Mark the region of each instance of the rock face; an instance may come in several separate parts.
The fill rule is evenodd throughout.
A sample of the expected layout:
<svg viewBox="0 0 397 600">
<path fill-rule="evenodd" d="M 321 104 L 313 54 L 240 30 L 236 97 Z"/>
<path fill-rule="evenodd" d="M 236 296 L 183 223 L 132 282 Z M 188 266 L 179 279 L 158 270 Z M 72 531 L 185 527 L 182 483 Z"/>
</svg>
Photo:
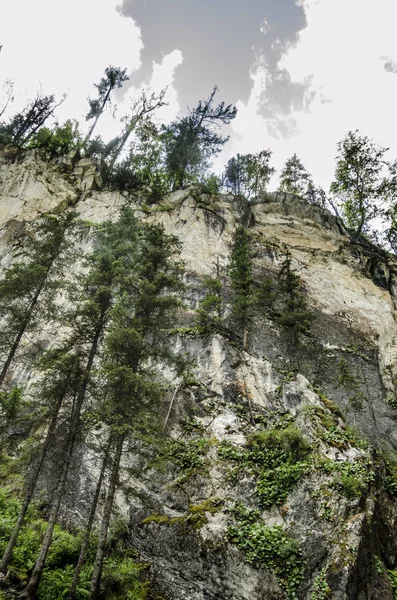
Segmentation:
<svg viewBox="0 0 397 600">
<path fill-rule="evenodd" d="M 172 409 L 165 429 L 171 440 L 166 450 L 136 440 L 124 457 L 117 509 L 128 519 L 131 542 L 150 565 L 153 582 L 163 597 L 175 600 L 274 600 L 286 597 L 307 600 L 393 600 L 390 570 L 397 568 L 397 509 L 393 469 L 386 466 L 380 452 L 397 453 L 395 390 L 397 374 L 397 329 L 395 315 L 397 260 L 380 249 L 350 240 L 342 224 L 327 211 L 294 198 L 269 194 L 250 204 L 230 196 L 211 196 L 194 187 L 173 193 L 161 204 L 147 209 L 138 197 L 91 189 L 96 176 L 90 165 L 79 164 L 72 178 L 31 153 L 15 164 L 3 159 L 0 169 L 0 240 L 3 265 L 10 264 L 21 227 L 46 212 L 60 213 L 73 204 L 83 221 L 97 223 L 116 216 L 124 203 L 131 203 L 140 219 L 158 223 L 181 240 L 187 291 L 176 345 L 191 355 L 196 365 L 193 380 L 182 389 L 177 381 L 170 381 L 170 392 L 164 400 L 164 416 L 173 397 Z M 312 318 L 310 334 L 300 336 L 298 347 L 263 307 L 257 306 L 249 322 L 247 346 L 243 349 L 242 334 L 230 315 L 231 290 L 227 267 L 237 226 L 244 225 L 251 234 L 253 270 L 258 285 L 267 278 L 274 282 L 289 251 L 294 271 L 299 275 Z M 83 523 L 97 468 L 95 449 L 100 430 L 90 433 L 70 476 L 68 497 L 64 507 L 65 522 Z M 197 309 L 205 294 L 204 280 L 217 276 L 222 284 L 222 323 L 203 333 L 197 326 Z M 13 367 L 13 379 L 29 381 L 31 366 L 23 354 Z M 34 340 L 25 340 L 25 350 Z"/>
</svg>

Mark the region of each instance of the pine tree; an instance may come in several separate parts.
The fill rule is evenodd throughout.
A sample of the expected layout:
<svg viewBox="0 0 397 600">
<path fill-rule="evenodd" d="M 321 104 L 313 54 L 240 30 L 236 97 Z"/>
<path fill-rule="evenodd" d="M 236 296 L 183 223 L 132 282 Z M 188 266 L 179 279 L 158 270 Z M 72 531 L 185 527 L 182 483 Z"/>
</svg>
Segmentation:
<svg viewBox="0 0 397 600">
<path fill-rule="evenodd" d="M 94 99 L 89 99 L 90 110 L 86 116 L 86 120 L 95 119 L 84 141 L 84 145 L 89 141 L 95 129 L 100 117 L 109 103 L 111 94 L 114 89 L 122 87 L 123 83 L 129 79 L 126 73 L 127 69 L 122 69 L 118 67 L 109 66 L 105 70 L 105 75 L 101 79 L 99 84 L 94 84 L 98 91 L 98 98 Z"/>
<path fill-rule="evenodd" d="M 112 311 L 112 322 L 106 338 L 104 357 L 102 364 L 103 382 L 103 400 L 101 408 L 102 418 L 111 429 L 113 438 L 110 475 L 98 542 L 90 593 L 90 600 L 98 598 L 107 537 L 118 479 L 123 448 L 126 438 L 138 425 L 141 418 L 149 412 L 153 418 L 163 389 L 156 376 L 156 370 L 151 365 L 166 361 L 180 367 L 181 359 L 173 354 L 167 334 L 175 319 L 175 312 L 180 305 L 179 294 L 183 288 L 181 280 L 181 265 L 174 257 L 180 246 L 175 238 L 165 234 L 161 226 L 141 226 L 138 260 L 133 273 L 125 272 L 121 269 L 119 273 L 119 297 Z"/>
<path fill-rule="evenodd" d="M 280 269 L 278 277 L 278 292 L 282 307 L 276 321 L 284 330 L 286 334 L 288 346 L 291 354 L 296 353 L 299 365 L 299 357 L 300 335 L 309 333 L 311 325 L 312 316 L 307 307 L 306 299 L 303 293 L 301 280 L 299 276 L 292 268 L 292 258 L 288 251 Z"/>
<path fill-rule="evenodd" d="M 165 149 L 165 165 L 170 177 L 173 190 L 179 189 L 189 182 L 198 180 L 200 172 L 204 172 L 208 165 L 208 161 L 211 156 L 217 155 L 223 146 L 229 138 L 220 135 L 214 131 L 214 127 L 229 123 L 237 115 L 237 109 L 222 102 L 217 106 L 213 106 L 214 97 L 217 91 L 216 85 L 206 101 L 200 101 L 194 109 L 189 110 L 189 115 L 171 123 L 168 127 L 164 128 L 163 138 Z"/>
<path fill-rule="evenodd" d="M 288 193 L 303 197 L 305 196 L 311 183 L 311 177 L 301 161 L 295 153 L 292 157 L 287 160 L 283 169 L 280 175 L 280 181 L 279 190 Z"/>
<path fill-rule="evenodd" d="M 135 248 L 138 234 L 136 221 L 130 210 L 126 208 L 115 223 L 106 222 L 98 234 L 98 245 L 87 260 L 88 272 L 80 277 L 75 294 L 79 296 L 77 309 L 70 314 L 69 323 L 73 331 L 60 349 L 78 361 L 79 369 L 75 378 L 70 378 L 68 392 L 72 398 L 66 436 L 59 467 L 60 472 L 53 498 L 47 527 L 31 578 L 20 597 L 33 600 L 36 596 L 62 499 L 73 452 L 81 431 L 81 416 L 88 389 L 92 383 L 94 362 L 100 350 L 105 330 L 108 324 L 121 264 L 133 270 Z"/>
<path fill-rule="evenodd" d="M 251 245 L 251 241 L 249 233 L 244 227 L 240 226 L 236 230 L 231 254 L 229 268 L 229 274 L 233 296 L 232 299 L 232 316 L 240 327 L 243 333 L 243 349 L 247 349 L 248 333 L 248 325 L 252 306 L 254 301 L 253 286 L 254 282 L 252 268 Z"/>
<path fill-rule="evenodd" d="M 71 256 L 71 241 L 67 234 L 74 224 L 75 220 L 75 213 L 71 212 L 58 217 L 50 215 L 41 219 L 28 233 L 26 244 L 21 253 L 21 259 L 7 269 L 0 283 L 0 317 L 3 321 L 2 331 L 0 335 L 0 355 L 2 363 L 0 375 L 0 387 L 4 384 L 6 376 L 24 335 L 35 327 L 35 321 L 38 316 L 39 302 L 44 296 L 48 307 L 61 283 L 65 267 Z"/>
</svg>

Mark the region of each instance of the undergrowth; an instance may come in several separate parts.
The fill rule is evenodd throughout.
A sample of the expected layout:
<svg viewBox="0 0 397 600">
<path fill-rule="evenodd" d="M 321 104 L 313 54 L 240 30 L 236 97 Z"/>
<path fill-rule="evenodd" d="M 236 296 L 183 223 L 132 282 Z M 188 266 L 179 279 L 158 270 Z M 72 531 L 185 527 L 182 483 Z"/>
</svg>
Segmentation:
<svg viewBox="0 0 397 600">
<path fill-rule="evenodd" d="M 109 552 L 104 564 L 100 600 L 148 600 L 149 586 L 142 573 L 147 566 L 136 562 L 136 554 L 126 541 L 117 536 L 117 542 L 109 541 Z M 39 587 L 38 600 L 59 600 L 66 598 L 73 579 L 74 567 L 78 558 L 81 540 L 80 534 L 74 534 L 56 525 L 53 540 Z M 31 505 L 24 526 L 14 549 L 7 579 L 8 584 L 14 588 L 22 588 L 27 582 L 35 561 L 47 523 L 43 518 L 37 505 Z M 3 553 L 16 520 L 21 504 L 20 499 L 14 495 L 11 489 L 5 485 L 0 491 L 0 552 Z M 95 540 L 93 536 L 88 552 L 86 565 L 82 569 L 79 586 L 76 596 L 77 600 L 84 600 L 88 597 L 95 553 Z"/>
</svg>

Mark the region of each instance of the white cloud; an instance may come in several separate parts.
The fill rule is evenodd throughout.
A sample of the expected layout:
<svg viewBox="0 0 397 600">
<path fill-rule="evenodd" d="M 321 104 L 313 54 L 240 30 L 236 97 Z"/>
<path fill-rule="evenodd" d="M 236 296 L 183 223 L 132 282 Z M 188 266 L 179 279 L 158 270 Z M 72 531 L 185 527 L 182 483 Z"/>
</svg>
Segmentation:
<svg viewBox="0 0 397 600">
<path fill-rule="evenodd" d="M 264 75 L 259 70 L 253 77 L 253 86 L 250 100 L 245 107 L 240 103 L 240 112 L 233 127 L 240 140 L 239 152 L 254 151 L 269 146 L 273 149 L 275 166 L 279 168 L 287 157 L 297 152 L 319 183 L 328 188 L 333 175 L 336 145 L 349 129 L 358 129 L 382 145 L 391 148 L 391 155 L 397 156 L 397 121 L 396 114 L 397 92 L 397 77 L 384 69 L 384 56 L 392 65 L 397 59 L 397 46 L 395 34 L 395 24 L 397 20 L 397 6 L 394 0 L 380 0 L 376 5 L 368 0 L 303 0 L 308 26 L 301 32 L 299 42 L 283 58 L 279 66 L 288 70 L 293 81 L 303 82 L 308 76 L 312 76 L 312 83 L 317 92 L 317 96 L 310 105 L 310 112 L 294 112 L 287 118 L 294 119 L 298 132 L 288 140 L 274 140 L 267 135 L 266 122 L 257 114 L 258 86 L 263 85 Z"/>
</svg>

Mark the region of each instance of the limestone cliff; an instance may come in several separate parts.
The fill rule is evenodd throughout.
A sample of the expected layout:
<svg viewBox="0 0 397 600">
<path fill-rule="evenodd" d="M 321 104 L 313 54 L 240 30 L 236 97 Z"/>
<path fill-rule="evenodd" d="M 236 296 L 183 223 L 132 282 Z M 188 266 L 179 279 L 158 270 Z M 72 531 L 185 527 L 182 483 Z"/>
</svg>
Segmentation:
<svg viewBox="0 0 397 600">
<path fill-rule="evenodd" d="M 266 600 L 283 598 L 348 600 L 393 599 L 393 570 L 397 568 L 397 509 L 392 461 L 397 448 L 395 381 L 397 377 L 397 331 L 395 304 L 397 297 L 397 259 L 369 243 L 351 241 L 342 223 L 325 210 L 290 197 L 269 194 L 251 203 L 225 195 L 212 196 L 195 187 L 170 194 L 161 204 L 147 207 L 140 197 L 95 189 L 95 170 L 83 163 L 74 171 L 48 164 L 32 153 L 14 162 L 3 155 L 0 165 L 0 255 L 3 268 L 12 262 L 23 225 L 46 212 L 60 213 L 73 205 L 85 223 L 98 223 L 115 216 L 127 201 L 142 220 L 159 223 L 181 239 L 187 289 L 178 327 L 177 347 L 189 353 L 195 361 L 194 378 L 187 387 L 170 380 L 170 392 L 164 399 L 164 416 L 172 405 L 165 432 L 180 445 L 166 461 L 155 448 L 136 442 L 123 459 L 123 471 L 118 494 L 118 510 L 128 519 L 130 540 L 142 559 L 150 564 L 150 576 L 158 593 L 171 600 Z M 242 224 L 252 233 L 254 278 L 276 280 L 287 251 L 291 253 L 293 269 L 299 274 L 312 317 L 310 334 L 301 336 L 298 362 L 291 358 L 290 342 L 267 312 L 257 309 L 250 322 L 246 350 L 242 348 L 241 333 L 230 320 L 230 283 L 227 270 L 235 231 Z M 72 470 L 62 516 L 65 523 L 80 526 L 84 521 L 98 466 L 94 448 L 102 433 L 99 429 L 91 431 Z M 222 284 L 222 325 L 204 333 L 197 326 L 197 308 L 205 295 L 204 280 L 218 276 Z M 29 383 L 38 340 L 42 349 L 51 343 L 53 333 L 44 329 L 23 342 L 23 351 L 12 367 L 12 380 Z M 283 447 L 282 437 L 270 441 L 263 434 L 270 431 L 301 432 L 303 438 L 294 437 L 299 455 L 289 471 L 275 457 L 267 473 L 265 452 Z M 91 240 L 88 234 L 82 244 L 88 249 Z M 391 457 L 385 464 L 384 453 Z"/>
</svg>

